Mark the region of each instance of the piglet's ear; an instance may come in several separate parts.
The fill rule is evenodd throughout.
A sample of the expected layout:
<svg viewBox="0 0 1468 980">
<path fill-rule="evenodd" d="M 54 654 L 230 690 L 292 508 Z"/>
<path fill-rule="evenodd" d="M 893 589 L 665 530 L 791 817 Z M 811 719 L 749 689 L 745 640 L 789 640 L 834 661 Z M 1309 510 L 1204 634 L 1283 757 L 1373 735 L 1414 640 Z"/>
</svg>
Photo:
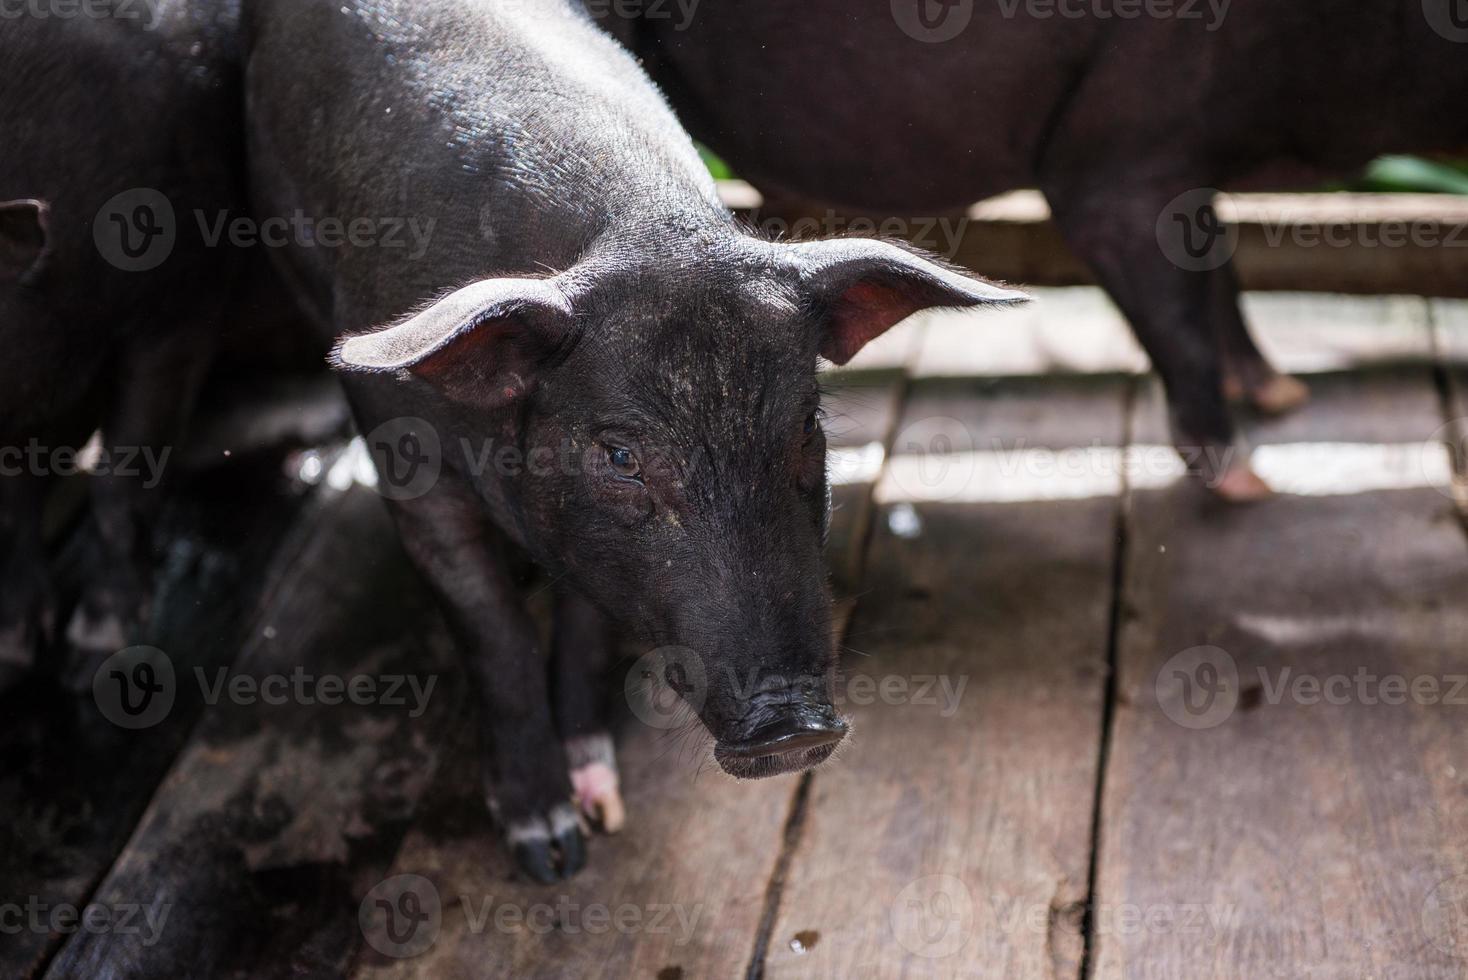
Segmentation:
<svg viewBox="0 0 1468 980">
<path fill-rule="evenodd" d="M 798 266 L 802 283 L 822 311 L 825 332 L 820 345 L 820 354 L 834 363 L 843 364 L 850 360 L 862 347 L 911 314 L 928 308 L 1012 305 L 1029 299 L 1023 292 L 996 286 L 889 243 L 874 240 L 848 239 L 786 245 Z"/>
<path fill-rule="evenodd" d="M 48 235 L 49 206 L 43 201 L 28 199 L 0 202 L 0 281 L 13 281 L 30 282 L 41 270 L 48 251 Z"/>
<path fill-rule="evenodd" d="M 487 408 L 498 407 L 530 392 L 542 364 L 571 333 L 574 317 L 570 301 L 552 280 L 492 278 L 460 289 L 390 327 L 341 339 L 330 356 L 331 365 L 344 372 L 389 374 L 423 379 L 455 401 Z"/>
</svg>

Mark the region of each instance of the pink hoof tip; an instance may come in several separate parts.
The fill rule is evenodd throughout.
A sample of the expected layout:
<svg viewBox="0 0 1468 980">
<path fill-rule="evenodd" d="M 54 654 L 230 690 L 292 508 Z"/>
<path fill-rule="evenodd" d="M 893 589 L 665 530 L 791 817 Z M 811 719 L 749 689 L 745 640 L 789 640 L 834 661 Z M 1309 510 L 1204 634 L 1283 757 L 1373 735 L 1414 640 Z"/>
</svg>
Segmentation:
<svg viewBox="0 0 1468 980">
<path fill-rule="evenodd" d="M 617 833 L 626 823 L 625 807 L 620 795 L 618 775 L 614 768 L 603 763 L 595 762 L 572 770 L 571 777 L 575 800 L 579 809 L 592 824 L 607 833 Z"/>
<path fill-rule="evenodd" d="M 1251 396 L 1254 405 L 1259 411 L 1273 415 L 1283 414 L 1301 406 L 1309 400 L 1310 392 L 1308 385 L 1296 378 L 1286 375 L 1276 375 L 1253 391 Z"/>
<path fill-rule="evenodd" d="M 1265 481 L 1252 470 L 1246 462 L 1231 466 L 1211 487 L 1219 497 L 1229 502 L 1242 503 L 1261 501 L 1273 496 L 1274 492 Z"/>
</svg>

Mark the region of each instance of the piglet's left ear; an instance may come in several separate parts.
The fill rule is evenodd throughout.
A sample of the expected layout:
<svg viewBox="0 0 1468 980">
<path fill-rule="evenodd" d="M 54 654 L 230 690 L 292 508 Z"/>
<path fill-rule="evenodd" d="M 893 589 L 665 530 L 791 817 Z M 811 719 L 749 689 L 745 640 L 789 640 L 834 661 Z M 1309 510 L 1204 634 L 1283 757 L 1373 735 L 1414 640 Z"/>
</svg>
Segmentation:
<svg viewBox="0 0 1468 980">
<path fill-rule="evenodd" d="M 820 343 L 820 355 L 839 365 L 848 362 L 862 347 L 911 314 L 930 308 L 1011 305 L 1029 300 L 1027 294 L 983 281 L 897 246 L 876 240 L 851 239 L 801 243 L 785 246 L 798 267 L 802 283 L 823 312 L 825 333 Z"/>
</svg>

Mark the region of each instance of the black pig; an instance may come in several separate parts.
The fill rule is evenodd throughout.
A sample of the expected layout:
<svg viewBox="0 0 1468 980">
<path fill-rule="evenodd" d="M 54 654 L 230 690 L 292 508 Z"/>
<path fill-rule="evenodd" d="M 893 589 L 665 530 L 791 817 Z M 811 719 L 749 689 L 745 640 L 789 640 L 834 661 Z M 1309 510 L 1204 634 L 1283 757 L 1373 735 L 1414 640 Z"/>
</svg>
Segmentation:
<svg viewBox="0 0 1468 980">
<path fill-rule="evenodd" d="M 1300 184 L 1351 171 L 1382 152 L 1467 151 L 1468 27 L 1455 0 L 1336 0 L 1306 4 L 1243 0 L 1157 4 L 997 0 L 809 0 L 703 5 L 691 19 L 607 17 L 603 22 L 635 50 L 690 129 L 782 208 L 834 207 L 889 214 L 957 214 L 973 201 L 1017 187 L 1039 186 L 1061 231 L 1128 318 L 1167 387 L 1177 445 L 1203 451 L 1205 477 L 1227 498 L 1256 499 L 1269 489 L 1230 449 L 1234 433 L 1224 395 L 1243 397 L 1263 411 L 1282 412 L 1304 401 L 1307 388 L 1270 367 L 1248 334 L 1209 189 Z"/>
<path fill-rule="evenodd" d="M 8 17 L 0 30 L 0 249 L 0 530 L 0 687 L 29 668 L 58 611 L 46 577 L 41 535 L 42 504 L 51 487 L 77 467 L 76 452 L 99 427 L 107 463 L 90 482 L 96 532 L 88 583 L 64 632 L 72 646 L 95 658 L 127 644 L 150 606 L 150 520 L 160 498 L 159 485 L 210 357 L 237 257 L 188 233 L 190 211 L 236 208 L 244 197 L 239 171 L 235 28 L 225 4 L 157 5 L 94 3 L 69 15 Z"/>
<path fill-rule="evenodd" d="M 898 320 L 922 308 L 1006 304 L 1023 298 L 888 244 L 858 240 L 778 246 L 744 234 L 723 208 L 693 146 L 635 62 L 570 2 L 464 4 L 456 0 L 260 0 L 244 8 L 249 152 L 257 212 L 433 229 L 421 259 L 390 247 L 322 248 L 303 241 L 278 254 L 322 328 L 346 335 L 334 353 L 408 551 L 440 596 L 480 699 L 486 784 L 521 869 L 542 882 L 574 873 L 586 855 L 573 798 L 608 817 L 618 811 L 609 740 L 593 691 L 616 630 L 693 651 L 673 680 L 715 739 L 718 763 L 737 777 L 801 770 L 826 758 L 846 731 L 826 688 L 831 647 L 829 601 L 820 548 L 825 497 L 824 442 L 817 414 L 817 356 L 841 363 Z M 501 557 L 507 546 L 526 552 L 554 577 L 559 605 L 549 667 Z"/>
</svg>

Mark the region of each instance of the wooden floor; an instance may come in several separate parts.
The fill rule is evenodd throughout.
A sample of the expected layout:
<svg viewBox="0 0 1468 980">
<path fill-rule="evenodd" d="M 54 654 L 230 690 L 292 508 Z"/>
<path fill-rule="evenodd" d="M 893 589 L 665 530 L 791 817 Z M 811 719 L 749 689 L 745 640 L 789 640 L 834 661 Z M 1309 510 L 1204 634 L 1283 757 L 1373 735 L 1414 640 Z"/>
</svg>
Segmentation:
<svg viewBox="0 0 1468 980">
<path fill-rule="evenodd" d="M 1276 363 L 1309 375 L 1315 399 L 1289 418 L 1245 423 L 1259 469 L 1285 494 L 1255 507 L 1227 508 L 1178 476 L 1158 387 L 1111 307 L 1092 289 L 1054 289 L 1020 312 L 909 321 L 830 379 L 833 462 L 841 480 L 831 556 L 842 616 L 843 702 L 855 732 L 836 760 L 812 774 L 741 785 L 707 767 L 707 751 L 630 717 L 618 735 L 629 828 L 593 842 L 589 869 L 559 888 L 522 882 L 497 844 L 475 786 L 470 712 L 447 633 L 405 561 L 378 498 L 351 480 L 353 459 L 334 450 L 304 464 L 312 482 L 201 477 L 195 502 L 176 506 L 159 638 L 180 679 L 168 718 L 141 732 L 107 723 L 91 698 L 36 688 L 8 702 L 0 754 L 0 974 L 66 977 L 813 977 L 1442 978 L 1468 976 L 1468 487 L 1451 454 L 1468 434 L 1468 304 L 1408 297 L 1250 296 L 1250 315 Z M 400 705 L 209 704 L 195 677 L 289 675 L 299 666 L 316 675 L 410 675 L 435 684 L 420 713 Z M 111 926 L 50 928 L 52 909 L 91 903 Z M 10 928 L 27 904 L 42 906 L 41 924 Z"/>
</svg>

